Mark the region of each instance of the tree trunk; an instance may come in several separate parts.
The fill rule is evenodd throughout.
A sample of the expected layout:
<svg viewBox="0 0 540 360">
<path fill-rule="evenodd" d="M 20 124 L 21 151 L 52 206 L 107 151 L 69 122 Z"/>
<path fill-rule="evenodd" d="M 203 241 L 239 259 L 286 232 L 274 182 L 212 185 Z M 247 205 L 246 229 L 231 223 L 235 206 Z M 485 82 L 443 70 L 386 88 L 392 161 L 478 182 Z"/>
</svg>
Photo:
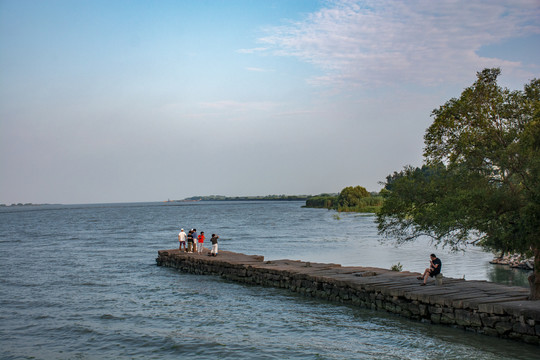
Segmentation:
<svg viewBox="0 0 540 360">
<path fill-rule="evenodd" d="M 530 291 L 529 300 L 540 300 L 540 248 L 534 248 L 534 269 L 533 274 L 528 277 L 530 287 Z"/>
</svg>

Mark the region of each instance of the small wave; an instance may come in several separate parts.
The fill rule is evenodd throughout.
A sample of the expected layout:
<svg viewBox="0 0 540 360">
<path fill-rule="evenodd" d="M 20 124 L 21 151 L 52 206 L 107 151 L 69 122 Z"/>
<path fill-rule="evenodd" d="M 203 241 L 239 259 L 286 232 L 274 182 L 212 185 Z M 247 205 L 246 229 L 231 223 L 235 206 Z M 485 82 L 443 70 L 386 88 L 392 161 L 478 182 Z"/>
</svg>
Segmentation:
<svg viewBox="0 0 540 360">
<path fill-rule="evenodd" d="M 22 240 L 18 239 L 0 239 L 0 243 L 14 243 L 12 244 L 18 243 L 22 243 Z"/>
<path fill-rule="evenodd" d="M 111 285 L 101 283 L 89 282 L 84 282 L 79 284 L 79 285 L 83 286 L 87 286 L 104 287 L 108 287 Z"/>
<path fill-rule="evenodd" d="M 90 334 L 95 335 L 99 335 L 100 333 L 94 330 L 90 327 L 85 325 L 79 324 L 75 323 L 77 324 L 72 324 L 64 326 L 61 327 L 57 329 L 62 331 L 66 334 L 73 334 L 73 333 L 81 335 L 85 335 Z"/>
<path fill-rule="evenodd" d="M 43 314 L 41 315 L 39 315 L 34 318 L 34 319 L 39 320 L 41 320 L 51 318 L 51 316 Z"/>
<path fill-rule="evenodd" d="M 115 316 L 111 314 L 104 314 L 100 316 L 100 319 L 109 320 L 126 320 L 124 319 L 126 318 L 122 317 Z"/>
</svg>

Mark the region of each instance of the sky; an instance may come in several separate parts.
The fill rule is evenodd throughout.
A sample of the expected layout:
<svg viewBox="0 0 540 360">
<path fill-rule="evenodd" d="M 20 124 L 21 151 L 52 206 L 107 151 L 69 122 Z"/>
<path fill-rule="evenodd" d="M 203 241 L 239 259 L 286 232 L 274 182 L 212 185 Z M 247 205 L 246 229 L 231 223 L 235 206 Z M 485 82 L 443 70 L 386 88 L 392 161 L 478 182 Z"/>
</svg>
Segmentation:
<svg viewBox="0 0 540 360">
<path fill-rule="evenodd" d="M 279 194 L 314 194 L 338 192 L 346 186 L 362 186 L 371 191 L 379 191 L 386 176 L 408 165 L 422 165 L 423 135 L 433 120 L 430 113 L 474 83 L 477 72 L 487 67 L 501 67 L 500 85 L 516 90 L 540 75 L 540 0 L 363 1 L 269 0 L 116 1 L 88 0 L 0 0 L 0 203 L 104 203 L 173 200 L 199 195 L 245 196 Z"/>
</svg>

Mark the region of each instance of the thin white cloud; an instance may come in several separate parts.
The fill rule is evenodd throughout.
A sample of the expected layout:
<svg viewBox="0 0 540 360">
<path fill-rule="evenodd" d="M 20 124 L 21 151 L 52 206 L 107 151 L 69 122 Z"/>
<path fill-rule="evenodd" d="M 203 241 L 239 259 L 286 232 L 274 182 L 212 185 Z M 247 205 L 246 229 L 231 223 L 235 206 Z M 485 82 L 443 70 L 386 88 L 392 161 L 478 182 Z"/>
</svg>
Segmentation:
<svg viewBox="0 0 540 360">
<path fill-rule="evenodd" d="M 201 108 L 205 109 L 214 110 L 220 110 L 218 111 L 226 110 L 230 112 L 260 111 L 269 111 L 275 109 L 278 105 L 277 103 L 264 101 L 260 102 L 246 102 L 227 100 L 220 100 L 222 101 L 208 102 L 203 102 L 199 104 Z"/>
<path fill-rule="evenodd" d="M 507 72 L 525 72 L 519 62 L 481 57 L 477 52 L 483 46 L 497 43 L 511 38 L 540 33 L 540 6 L 537 0 L 506 1 L 492 0 L 471 1 L 467 0 L 445 1 L 419 0 L 404 1 L 381 0 L 367 0 L 363 1 L 344 0 L 328 2 L 327 6 L 298 22 L 270 29 L 267 36 L 258 40 L 269 48 L 264 47 L 259 50 L 281 56 L 294 56 L 317 66 L 325 72 L 320 76 L 309 80 L 316 84 L 379 85 L 405 81 L 428 84 L 471 78 L 471 71 L 478 71 L 483 67 L 500 66 Z"/>
<path fill-rule="evenodd" d="M 293 117 L 311 115 L 315 115 L 319 113 L 318 111 L 312 110 L 293 110 L 291 111 L 284 112 L 278 113 L 275 115 L 278 117 Z"/>
<path fill-rule="evenodd" d="M 258 48 L 246 49 L 241 49 L 237 50 L 238 53 L 245 54 L 251 54 L 256 53 L 267 50 L 269 48 L 265 47 L 256 47 Z"/>
<path fill-rule="evenodd" d="M 255 67 L 247 67 L 246 70 L 253 72 L 272 72 L 275 71 L 271 69 L 267 69 Z"/>
</svg>

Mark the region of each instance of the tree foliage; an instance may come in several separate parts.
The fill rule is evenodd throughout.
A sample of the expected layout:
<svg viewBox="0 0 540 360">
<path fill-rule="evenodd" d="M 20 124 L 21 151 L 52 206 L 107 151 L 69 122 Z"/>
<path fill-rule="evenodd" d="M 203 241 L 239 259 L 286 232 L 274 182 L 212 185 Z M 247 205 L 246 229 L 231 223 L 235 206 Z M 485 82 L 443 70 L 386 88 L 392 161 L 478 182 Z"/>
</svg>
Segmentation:
<svg viewBox="0 0 540 360">
<path fill-rule="evenodd" d="M 477 74 L 477 82 L 464 90 L 459 98 L 451 99 L 432 113 L 434 121 L 425 133 L 424 166 L 420 168 L 408 167 L 387 177 L 385 201 L 377 217 L 379 231 L 400 241 L 411 240 L 421 235 L 429 235 L 438 242 L 456 249 L 469 242 L 473 242 L 490 249 L 512 252 L 534 252 L 536 257 L 535 272 L 539 272 L 540 223 L 540 80 L 535 79 L 525 86 L 523 91 L 511 91 L 496 84 L 500 69 L 486 69 Z"/>
<path fill-rule="evenodd" d="M 376 193 L 372 196 L 364 187 L 358 186 L 353 187 L 351 186 L 343 189 L 337 196 L 328 194 L 323 194 L 306 199 L 306 207 L 323 208 L 346 212 L 356 212 L 373 213 L 377 211 L 382 204 L 383 200 L 382 196 L 378 196 Z"/>
<path fill-rule="evenodd" d="M 337 201 L 339 207 L 347 208 L 350 207 L 355 207 L 361 204 L 363 198 L 370 197 L 370 193 L 363 187 L 359 186 L 354 187 L 350 186 L 346 187 L 339 193 Z"/>
</svg>

